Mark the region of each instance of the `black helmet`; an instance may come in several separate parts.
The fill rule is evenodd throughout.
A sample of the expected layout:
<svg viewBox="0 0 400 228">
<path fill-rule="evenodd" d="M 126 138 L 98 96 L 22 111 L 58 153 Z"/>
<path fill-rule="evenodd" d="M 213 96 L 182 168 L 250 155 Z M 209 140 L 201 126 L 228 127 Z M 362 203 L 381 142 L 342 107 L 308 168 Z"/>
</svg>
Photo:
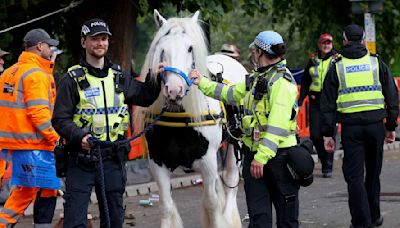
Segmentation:
<svg viewBox="0 0 400 228">
<path fill-rule="evenodd" d="M 314 160 L 311 156 L 311 152 L 313 151 L 313 145 L 311 140 L 306 140 L 302 142 L 302 143 L 291 148 L 288 153 L 288 166 L 289 170 L 294 178 L 299 181 L 300 185 L 305 187 L 310 185 L 313 181 Z"/>
</svg>

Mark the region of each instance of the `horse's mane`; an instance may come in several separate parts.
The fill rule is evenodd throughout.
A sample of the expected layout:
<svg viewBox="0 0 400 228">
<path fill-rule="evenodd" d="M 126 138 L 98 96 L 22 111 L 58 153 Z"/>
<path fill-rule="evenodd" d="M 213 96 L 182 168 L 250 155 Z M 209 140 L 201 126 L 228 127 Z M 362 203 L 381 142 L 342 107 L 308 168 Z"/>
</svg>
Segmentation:
<svg viewBox="0 0 400 228">
<path fill-rule="evenodd" d="M 196 69 L 204 76 L 208 77 L 208 72 L 206 63 L 206 59 L 208 54 L 207 47 L 207 43 L 201 26 L 191 18 L 172 18 L 162 25 L 156 34 L 147 53 L 141 72 L 142 81 L 149 72 L 153 83 L 158 84 L 156 74 L 157 66 L 161 61 L 161 56 L 162 48 L 159 47 L 159 42 L 165 35 L 172 35 L 175 33 L 180 33 L 184 32 L 193 42 L 193 52 Z M 205 97 L 197 87 L 193 85 L 187 94 L 183 99 L 182 104 L 186 112 L 191 113 L 194 121 L 200 121 L 202 112 L 207 111 L 207 105 Z M 151 117 L 156 113 L 160 112 L 165 103 L 165 99 L 164 96 L 160 95 L 153 105 L 144 110 L 146 117 Z M 142 108 L 141 112 L 143 112 Z"/>
</svg>

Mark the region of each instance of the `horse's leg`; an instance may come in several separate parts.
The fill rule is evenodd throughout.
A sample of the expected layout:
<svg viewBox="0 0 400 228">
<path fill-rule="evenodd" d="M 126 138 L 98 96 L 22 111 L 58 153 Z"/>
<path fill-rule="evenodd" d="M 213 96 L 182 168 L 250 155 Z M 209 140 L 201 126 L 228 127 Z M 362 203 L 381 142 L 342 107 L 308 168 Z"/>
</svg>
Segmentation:
<svg viewBox="0 0 400 228">
<path fill-rule="evenodd" d="M 161 212 L 161 228 L 182 228 L 183 226 L 182 220 L 179 214 L 171 195 L 170 174 L 169 170 L 165 166 L 161 167 L 155 163 L 152 159 L 149 159 L 149 163 L 152 174 L 154 178 L 158 185 L 159 191 L 159 200 Z"/>
<path fill-rule="evenodd" d="M 217 147 L 209 145 L 208 151 L 202 158 L 194 163 L 194 168 L 200 171 L 202 175 L 203 181 L 204 190 L 203 195 L 203 227 L 214 228 L 229 227 L 228 223 L 223 216 L 223 209 L 225 201 L 224 191 L 218 177 L 217 166 L 216 153 Z"/>
<path fill-rule="evenodd" d="M 230 227 L 234 228 L 238 228 L 242 227 L 241 221 L 236 199 L 237 197 L 238 186 L 240 177 L 239 176 L 239 169 L 236 160 L 234 148 L 234 144 L 228 144 L 226 155 L 225 164 L 223 164 L 224 170 L 222 176 L 224 183 L 224 188 L 226 197 L 226 201 L 224 211 L 224 216 L 230 224 Z"/>
</svg>

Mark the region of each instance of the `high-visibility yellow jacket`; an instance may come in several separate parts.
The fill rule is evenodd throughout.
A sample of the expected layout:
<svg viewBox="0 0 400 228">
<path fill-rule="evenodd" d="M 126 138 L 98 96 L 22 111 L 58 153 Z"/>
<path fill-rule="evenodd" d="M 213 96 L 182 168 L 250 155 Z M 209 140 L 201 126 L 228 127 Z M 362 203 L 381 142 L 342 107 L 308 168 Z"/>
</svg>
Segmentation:
<svg viewBox="0 0 400 228">
<path fill-rule="evenodd" d="M 332 61 L 332 56 L 331 56 L 327 59 L 322 59 L 318 58 L 318 55 L 313 58 L 314 66 L 309 67 L 309 73 L 311 77 L 312 81 L 311 85 L 310 86 L 310 91 L 319 92 L 321 92 L 324 80 L 327 72 Z"/>
<path fill-rule="evenodd" d="M 381 109 L 384 109 L 384 97 L 382 93 L 382 87 L 379 78 L 379 68 L 378 59 L 374 56 L 368 54 L 363 57 L 358 59 L 349 59 L 344 57 L 336 63 L 336 68 L 339 84 L 339 88 L 337 102 L 337 111 L 343 113 L 351 113 Z"/>
<path fill-rule="evenodd" d="M 73 120 L 76 125 L 81 128 L 87 128 L 85 131 L 95 137 L 103 141 L 109 140 L 111 141 L 115 141 L 124 136 L 128 128 L 129 120 L 128 106 L 125 103 L 125 97 L 122 91 L 116 91 L 115 86 L 115 76 L 112 68 L 109 68 L 107 77 L 101 78 L 90 75 L 85 68 L 79 65 L 75 65 L 68 70 L 69 74 L 77 83 L 80 100 L 76 107 L 75 113 L 73 117 Z M 71 72 L 78 69 L 82 71 L 77 72 L 84 72 L 81 76 Z M 87 81 L 86 88 L 82 88 L 83 81 Z"/>
<path fill-rule="evenodd" d="M 56 91 L 54 79 L 52 75 L 53 71 L 54 63 L 30 52 L 23 52 L 20 56 L 17 63 L 6 70 L 0 77 L 0 119 L 2 123 L 0 126 L 0 148 L 14 150 L 45 150 L 52 151 L 59 137 L 51 125 L 51 119 L 55 101 Z"/>
<path fill-rule="evenodd" d="M 239 106 L 244 105 L 244 117 L 241 124 L 245 134 L 242 139 L 244 144 L 252 151 L 256 152 L 254 159 L 263 164 L 267 164 L 268 160 L 275 156 L 278 148 L 285 148 L 293 146 L 297 143 L 295 135 L 297 108 L 296 100 L 298 92 L 296 83 L 290 72 L 286 67 L 286 63 L 284 60 L 263 71 L 253 72 L 251 76 L 255 81 L 247 92 L 245 82 L 230 86 L 219 83 L 213 82 L 203 77 L 199 84 L 199 89 L 206 95 L 230 104 Z M 255 100 L 255 92 L 257 83 L 261 78 L 265 78 L 267 83 L 265 92 L 260 100 Z M 260 131 L 259 140 L 256 132 Z"/>
</svg>

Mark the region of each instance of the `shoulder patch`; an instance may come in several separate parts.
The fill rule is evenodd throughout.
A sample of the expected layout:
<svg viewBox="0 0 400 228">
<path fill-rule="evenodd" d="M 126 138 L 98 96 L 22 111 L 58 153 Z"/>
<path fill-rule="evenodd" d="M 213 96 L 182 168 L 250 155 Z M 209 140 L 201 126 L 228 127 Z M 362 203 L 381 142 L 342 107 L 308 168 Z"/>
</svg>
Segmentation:
<svg viewBox="0 0 400 228">
<path fill-rule="evenodd" d="M 77 78 L 81 77 L 85 75 L 85 72 L 83 68 L 78 68 L 68 71 L 68 75 L 73 78 Z"/>
</svg>

